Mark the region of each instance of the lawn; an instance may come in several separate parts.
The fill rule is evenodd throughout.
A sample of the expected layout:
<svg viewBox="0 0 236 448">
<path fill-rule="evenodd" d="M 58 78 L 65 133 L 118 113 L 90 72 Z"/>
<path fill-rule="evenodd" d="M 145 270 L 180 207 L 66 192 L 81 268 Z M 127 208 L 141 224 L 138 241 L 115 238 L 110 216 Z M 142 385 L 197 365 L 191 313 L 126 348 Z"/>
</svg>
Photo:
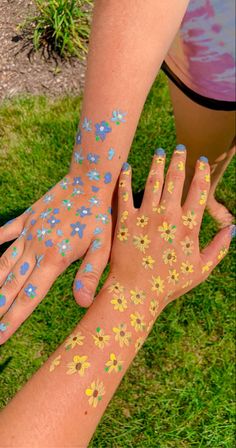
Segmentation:
<svg viewBox="0 0 236 448">
<path fill-rule="evenodd" d="M 206 282 L 168 306 L 157 321 L 150 335 L 121 384 L 94 436 L 89 448 L 111 448 L 129 447 L 142 448 L 233 447 L 235 442 L 234 433 L 234 394 L 235 390 L 234 349 L 235 322 L 234 318 L 235 260 L 231 246 L 230 252 Z M 61 178 L 68 170 L 81 101 L 79 97 L 70 97 L 54 100 L 43 97 L 30 97 L 7 100 L 0 107 L 0 224 L 23 212 Z M 72 265 L 55 283 L 47 296 L 33 314 L 0 350 L 0 401 L 2 408 L 42 364 L 70 332 L 85 312 L 75 304 L 72 293 L 72 284 L 79 262 Z M 175 134 L 173 116 L 165 76 L 160 74 L 147 99 L 133 143 L 129 159 L 133 169 L 133 190 L 137 191 L 144 186 L 154 149 L 159 146 L 166 148 L 169 157 L 175 144 Z M 228 204 L 230 209 L 234 210 L 234 162 L 232 162 L 218 189 L 218 198 Z M 216 231 L 216 225 L 206 213 L 201 234 L 201 243 L 205 245 Z"/>
</svg>

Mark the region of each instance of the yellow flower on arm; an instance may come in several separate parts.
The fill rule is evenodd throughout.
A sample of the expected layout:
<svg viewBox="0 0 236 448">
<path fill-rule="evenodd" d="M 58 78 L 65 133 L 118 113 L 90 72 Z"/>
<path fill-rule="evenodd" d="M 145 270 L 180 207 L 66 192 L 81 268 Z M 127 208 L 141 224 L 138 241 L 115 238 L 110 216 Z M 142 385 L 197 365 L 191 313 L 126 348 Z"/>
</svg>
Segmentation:
<svg viewBox="0 0 236 448">
<path fill-rule="evenodd" d="M 180 242 L 180 243 L 182 247 L 182 251 L 183 249 L 184 254 L 188 256 L 192 254 L 193 250 L 194 247 L 193 242 L 187 235 L 184 240 Z"/>
<path fill-rule="evenodd" d="M 184 274 L 189 274 L 194 272 L 194 269 L 192 263 L 191 265 L 188 261 L 186 262 L 182 262 L 181 265 L 181 272 Z"/>
<path fill-rule="evenodd" d="M 146 295 L 142 290 L 138 290 L 137 287 L 135 290 L 131 290 L 130 292 L 131 296 L 130 297 L 132 302 L 137 305 L 139 304 L 143 304 L 146 297 Z"/>
<path fill-rule="evenodd" d="M 82 344 L 83 346 L 83 340 L 85 339 L 84 335 L 83 337 L 80 331 L 75 334 L 72 334 L 66 339 L 65 344 L 65 349 L 68 350 L 69 350 L 73 348 L 77 345 L 81 346 Z"/>
<path fill-rule="evenodd" d="M 139 351 L 143 344 L 145 340 L 145 338 L 144 337 L 140 337 L 136 340 L 135 345 L 135 353 L 137 353 Z"/>
<path fill-rule="evenodd" d="M 127 220 L 128 216 L 128 211 L 123 211 L 121 215 L 120 222 L 123 223 Z"/>
<path fill-rule="evenodd" d="M 164 291 L 164 280 L 162 280 L 160 276 L 154 277 L 153 275 L 152 277 L 151 283 L 152 285 L 152 291 L 156 291 L 158 295 Z"/>
<path fill-rule="evenodd" d="M 78 372 L 81 377 L 84 375 L 86 368 L 87 370 L 90 366 L 90 363 L 87 361 L 88 357 L 86 356 L 82 356 L 76 355 L 73 357 L 73 361 L 67 364 L 68 369 L 66 373 L 70 375 Z"/>
<path fill-rule="evenodd" d="M 158 181 L 157 180 L 154 184 L 153 188 L 153 192 L 156 193 L 159 191 L 160 186 L 160 182 Z"/>
<path fill-rule="evenodd" d="M 99 349 L 103 349 L 106 345 L 109 345 L 110 337 L 109 335 L 105 335 L 104 330 L 103 330 L 99 327 L 97 327 L 96 330 L 96 335 L 92 335 L 95 344 Z"/>
<path fill-rule="evenodd" d="M 123 226 L 118 230 L 117 234 L 117 238 L 121 241 L 127 241 L 129 236 L 131 235 L 128 232 L 128 228 L 124 226 Z"/>
<path fill-rule="evenodd" d="M 146 325 L 144 321 L 144 317 L 142 316 L 137 312 L 134 312 L 136 313 L 130 315 L 131 321 L 131 326 L 133 326 L 136 332 L 140 331 L 144 331 Z"/>
<path fill-rule="evenodd" d="M 137 217 L 137 226 L 142 227 L 142 228 L 148 224 L 149 218 L 143 215 L 141 217 Z"/>
<path fill-rule="evenodd" d="M 168 184 L 167 189 L 170 194 L 172 194 L 174 190 L 174 185 L 173 181 L 172 181 L 168 182 Z"/>
<path fill-rule="evenodd" d="M 227 254 L 228 250 L 226 247 L 223 247 L 220 251 L 217 258 L 219 259 L 217 260 L 220 260 Z"/>
<path fill-rule="evenodd" d="M 97 380 L 92 382 L 90 386 L 90 387 L 85 390 L 85 394 L 89 397 L 89 404 L 95 408 L 96 408 L 98 403 L 102 400 L 102 396 L 105 394 L 105 390 L 102 380 L 100 383 L 98 379 Z"/>
<path fill-rule="evenodd" d="M 158 309 L 158 302 L 154 299 L 152 299 L 150 303 L 150 305 L 149 310 L 152 316 L 156 316 Z"/>
<path fill-rule="evenodd" d="M 150 244 L 151 240 L 148 239 L 148 235 L 144 235 L 140 234 L 139 236 L 134 235 L 133 240 L 134 246 L 143 253 L 145 253 L 146 249 L 148 249 Z"/>
<path fill-rule="evenodd" d="M 161 226 L 158 227 L 158 231 L 161 232 L 161 237 L 166 241 L 172 243 L 175 237 L 176 227 L 177 226 L 169 224 L 165 221 L 164 221 Z"/>
<path fill-rule="evenodd" d="M 175 269 L 173 270 L 169 270 L 168 282 L 173 284 L 177 284 L 179 281 L 179 274 Z"/>
<path fill-rule="evenodd" d="M 51 372 L 60 364 L 61 360 L 61 355 L 60 355 L 53 359 L 50 365 L 49 370 Z"/>
<path fill-rule="evenodd" d="M 108 291 L 111 292 L 118 293 L 122 293 L 124 291 L 124 287 L 118 282 L 116 282 L 109 286 Z"/>
<path fill-rule="evenodd" d="M 193 211 L 188 211 L 187 214 L 182 216 L 182 220 L 184 225 L 187 226 L 190 230 L 194 229 L 192 228 L 197 225 L 195 212 Z"/>
<path fill-rule="evenodd" d="M 168 249 L 164 252 L 162 257 L 165 264 L 169 264 L 171 267 L 173 263 L 176 263 L 177 259 L 176 253 L 174 249 Z"/>
<path fill-rule="evenodd" d="M 146 269 L 153 269 L 153 265 L 155 262 L 155 261 L 150 255 L 145 257 L 144 256 L 142 263 L 142 264 L 145 268 Z"/>
<path fill-rule="evenodd" d="M 105 366 L 105 371 L 110 374 L 110 373 L 114 371 L 116 373 L 120 372 L 122 369 L 123 361 L 120 360 L 120 356 L 117 357 L 114 353 L 111 353 L 110 356 L 109 360 L 106 362 Z"/>
<path fill-rule="evenodd" d="M 122 323 L 116 327 L 113 327 L 113 331 L 115 334 L 115 339 L 119 344 L 122 349 L 124 346 L 128 346 L 130 345 L 131 337 L 131 332 L 127 331 L 127 325 Z"/>
<path fill-rule="evenodd" d="M 202 268 L 202 273 L 209 272 L 210 268 L 213 264 L 213 263 L 212 261 L 208 261 Z"/>
<path fill-rule="evenodd" d="M 115 294 L 110 302 L 113 306 L 115 311 L 116 310 L 122 312 L 126 309 L 127 309 L 127 301 L 124 295 L 120 294 L 118 295 L 120 296 L 115 296 Z"/>
<path fill-rule="evenodd" d="M 200 197 L 199 204 L 201 205 L 205 205 L 207 200 L 207 191 L 205 190 L 200 193 Z"/>
</svg>

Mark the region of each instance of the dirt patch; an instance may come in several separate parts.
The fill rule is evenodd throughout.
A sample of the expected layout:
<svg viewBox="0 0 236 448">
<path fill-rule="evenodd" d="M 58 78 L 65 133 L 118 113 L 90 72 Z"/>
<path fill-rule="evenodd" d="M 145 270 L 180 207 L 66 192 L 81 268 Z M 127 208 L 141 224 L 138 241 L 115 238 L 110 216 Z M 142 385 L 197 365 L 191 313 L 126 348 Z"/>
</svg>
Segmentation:
<svg viewBox="0 0 236 448">
<path fill-rule="evenodd" d="M 23 22 L 26 17 L 33 13 L 33 2 L 28 0 L 0 0 L 0 27 L 1 31 L 0 36 L 0 101 L 6 98 L 25 93 L 40 94 L 46 94 L 50 96 L 59 96 L 67 93 L 80 94 L 83 88 L 85 72 L 85 63 L 75 59 L 70 61 L 63 62 L 58 59 L 53 59 L 47 60 L 39 53 L 33 53 L 29 56 L 30 47 L 22 49 L 24 45 L 18 25 Z"/>
</svg>

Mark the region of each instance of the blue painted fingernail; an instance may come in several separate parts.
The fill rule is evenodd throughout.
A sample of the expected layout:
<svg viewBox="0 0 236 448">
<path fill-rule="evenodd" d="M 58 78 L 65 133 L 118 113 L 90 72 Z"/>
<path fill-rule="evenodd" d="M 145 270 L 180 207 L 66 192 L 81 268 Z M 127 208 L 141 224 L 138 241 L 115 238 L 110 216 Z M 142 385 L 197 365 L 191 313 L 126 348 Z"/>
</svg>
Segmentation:
<svg viewBox="0 0 236 448">
<path fill-rule="evenodd" d="M 165 150 L 162 148 L 158 148 L 155 150 L 155 154 L 159 156 L 164 156 L 165 154 Z"/>
<path fill-rule="evenodd" d="M 231 237 L 232 239 L 236 237 L 236 225 L 232 225 L 231 228 Z"/>
<path fill-rule="evenodd" d="M 130 166 L 126 161 L 125 163 L 123 163 L 122 167 L 122 171 L 126 171 L 129 170 Z"/>
<path fill-rule="evenodd" d="M 177 144 L 179 145 L 176 145 L 176 150 L 179 151 L 184 151 L 182 152 L 186 151 L 186 149 L 185 145 L 181 144 Z"/>
<path fill-rule="evenodd" d="M 208 163 L 208 158 L 204 156 L 200 156 L 202 157 L 199 157 L 199 161 L 201 161 L 207 163 Z"/>
</svg>

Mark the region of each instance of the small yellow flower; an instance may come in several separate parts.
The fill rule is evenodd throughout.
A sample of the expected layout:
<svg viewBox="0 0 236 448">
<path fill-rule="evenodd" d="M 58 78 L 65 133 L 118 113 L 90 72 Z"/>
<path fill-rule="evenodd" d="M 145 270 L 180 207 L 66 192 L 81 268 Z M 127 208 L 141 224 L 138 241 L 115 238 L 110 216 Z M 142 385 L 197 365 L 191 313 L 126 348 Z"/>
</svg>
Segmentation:
<svg viewBox="0 0 236 448">
<path fill-rule="evenodd" d="M 208 174 L 207 173 L 204 177 L 205 180 L 208 184 L 210 181 L 210 175 Z"/>
<path fill-rule="evenodd" d="M 87 361 L 88 357 L 86 356 L 82 356 L 76 355 L 73 357 L 73 361 L 67 364 L 68 369 L 66 373 L 70 375 L 78 372 L 81 377 L 84 375 L 86 368 L 87 370 L 90 366 L 90 363 Z"/>
<path fill-rule="evenodd" d="M 140 234 L 139 236 L 135 235 L 133 238 L 133 242 L 135 247 L 141 251 L 143 253 L 145 253 L 146 249 L 148 249 L 151 242 L 152 241 L 148 239 L 148 235 L 144 235 Z"/>
<path fill-rule="evenodd" d="M 223 247 L 220 251 L 217 258 L 219 259 L 217 260 L 219 260 L 223 259 L 226 254 L 228 253 L 228 249 L 225 247 Z"/>
<path fill-rule="evenodd" d="M 126 185 L 126 181 L 123 179 L 122 178 L 119 182 L 119 187 L 124 188 Z"/>
<path fill-rule="evenodd" d="M 194 269 L 192 264 L 190 264 L 187 260 L 186 262 L 182 262 L 181 265 L 181 272 L 184 274 L 189 274 L 194 272 Z"/>
<path fill-rule="evenodd" d="M 200 193 L 200 197 L 199 204 L 201 205 L 205 205 L 207 200 L 207 191 L 205 190 Z"/>
<path fill-rule="evenodd" d="M 158 302 L 154 299 L 152 299 L 150 303 L 149 310 L 152 316 L 156 316 L 158 309 Z"/>
<path fill-rule="evenodd" d="M 159 156 L 155 158 L 156 165 L 157 164 L 163 165 L 164 164 L 164 160 L 165 160 L 163 156 Z"/>
<path fill-rule="evenodd" d="M 122 195 L 124 202 L 127 202 L 129 198 L 129 193 L 128 192 L 124 192 Z"/>
<path fill-rule="evenodd" d="M 156 291 L 158 295 L 164 291 L 164 280 L 162 280 L 160 276 L 155 277 L 153 276 L 152 276 L 151 285 L 152 283 L 152 291 Z"/>
<path fill-rule="evenodd" d="M 156 206 L 153 202 L 152 206 L 152 210 L 153 212 L 157 212 L 159 214 L 163 214 L 165 212 L 166 208 L 164 205 Z"/>
<path fill-rule="evenodd" d="M 115 311 L 116 310 L 122 312 L 126 309 L 127 309 L 127 301 L 123 294 L 119 294 L 119 296 L 116 296 L 114 295 L 110 303 L 113 305 Z"/>
<path fill-rule="evenodd" d="M 105 371 L 110 374 L 113 371 L 117 373 L 121 371 L 122 369 L 123 361 L 121 361 L 119 355 L 118 357 L 113 353 L 111 353 L 110 356 L 109 360 L 105 363 Z"/>
<path fill-rule="evenodd" d="M 184 225 L 187 226 L 190 230 L 194 229 L 192 228 L 197 225 L 195 212 L 193 211 L 188 211 L 187 214 L 182 216 L 182 220 Z"/>
<path fill-rule="evenodd" d="M 161 232 L 161 237 L 166 241 L 172 243 L 175 237 L 176 227 L 177 226 L 169 224 L 165 221 L 164 221 L 161 226 L 158 227 L 158 231 Z"/>
<path fill-rule="evenodd" d="M 142 227 L 142 228 L 146 226 L 148 224 L 149 218 L 143 215 L 141 217 L 137 217 L 137 226 Z"/>
<path fill-rule="evenodd" d="M 184 285 L 183 283 L 182 289 L 189 288 L 192 284 L 192 280 L 188 280 Z"/>
<path fill-rule="evenodd" d="M 56 367 L 57 366 L 60 364 L 61 360 L 61 355 L 60 355 L 53 359 L 50 365 L 49 370 L 51 373 Z"/>
<path fill-rule="evenodd" d="M 146 268 L 144 269 L 153 269 L 153 265 L 155 262 L 155 260 L 149 255 L 150 256 L 143 257 L 142 265 Z"/>
<path fill-rule="evenodd" d="M 175 269 L 173 270 L 169 270 L 168 282 L 173 284 L 177 284 L 179 281 L 179 274 Z"/>
<path fill-rule="evenodd" d="M 85 394 L 89 397 L 89 404 L 95 408 L 96 408 L 98 403 L 101 401 L 102 397 L 105 393 L 105 389 L 103 383 L 104 382 L 99 382 L 98 378 L 97 380 L 92 382 L 90 386 L 90 387 L 85 390 Z"/>
<path fill-rule="evenodd" d="M 103 350 L 103 348 L 107 345 L 109 345 L 110 337 L 109 335 L 105 335 L 104 330 L 99 327 L 97 327 L 96 330 L 96 335 L 92 335 L 93 339 L 95 344 L 98 348 Z"/>
<path fill-rule="evenodd" d="M 154 184 L 153 188 L 153 192 L 156 193 L 159 191 L 160 186 L 160 182 L 158 181 L 157 180 Z"/>
<path fill-rule="evenodd" d="M 123 211 L 121 215 L 120 222 L 123 223 L 127 220 L 129 212 L 128 214 L 128 211 Z"/>
<path fill-rule="evenodd" d="M 131 326 L 133 326 L 136 332 L 140 331 L 144 331 L 146 325 L 144 321 L 144 317 L 142 316 L 137 312 L 135 313 L 130 315 L 131 321 Z"/>
<path fill-rule="evenodd" d="M 174 262 L 175 264 L 177 260 L 177 258 L 176 253 L 174 249 L 167 249 L 163 254 L 162 258 L 163 258 L 164 263 L 169 265 L 172 266 Z"/>
<path fill-rule="evenodd" d="M 122 349 L 124 346 L 128 346 L 130 345 L 131 337 L 131 332 L 127 331 L 127 325 L 122 323 L 116 327 L 113 327 L 113 331 L 115 334 L 115 339 L 119 344 Z"/>
<path fill-rule="evenodd" d="M 130 297 L 132 302 L 137 305 L 138 304 L 143 304 L 146 297 L 145 293 L 141 290 L 139 290 L 136 288 L 135 290 L 131 290 L 130 292 L 131 296 Z"/>
<path fill-rule="evenodd" d="M 78 334 L 72 334 L 66 339 L 65 344 L 65 349 L 68 350 L 72 349 L 73 348 L 77 345 L 81 346 L 82 344 L 83 346 L 83 340 L 85 339 L 84 335 L 83 337 L 80 331 L 76 333 Z"/>
<path fill-rule="evenodd" d="M 172 194 L 174 190 L 174 185 L 173 181 L 169 181 L 171 182 L 168 182 L 167 189 L 170 194 Z"/>
<path fill-rule="evenodd" d="M 184 165 L 183 161 L 180 161 L 177 165 L 177 167 L 179 171 L 183 171 L 184 169 Z"/>
<path fill-rule="evenodd" d="M 109 292 L 120 293 L 124 292 L 124 287 L 118 282 L 115 283 L 109 286 L 108 290 Z"/>
<path fill-rule="evenodd" d="M 129 236 L 130 236 L 129 231 L 128 233 L 128 228 L 124 226 L 120 227 L 117 233 L 117 237 L 121 242 L 123 241 L 127 241 Z"/>
<path fill-rule="evenodd" d="M 212 261 L 208 261 L 202 268 L 202 273 L 209 272 L 210 268 L 213 264 L 213 263 Z"/>
<path fill-rule="evenodd" d="M 199 164 L 199 169 L 202 170 L 200 171 L 205 170 L 206 166 L 206 164 L 204 162 L 200 161 Z"/>
<path fill-rule="evenodd" d="M 182 247 L 182 251 L 183 249 L 184 254 L 188 256 L 192 254 L 193 250 L 194 247 L 193 242 L 187 235 L 184 240 L 180 242 L 180 243 Z"/>
<path fill-rule="evenodd" d="M 136 340 L 135 345 L 135 353 L 136 353 L 140 350 L 142 346 L 145 341 L 145 338 L 144 337 L 140 337 Z"/>
</svg>

